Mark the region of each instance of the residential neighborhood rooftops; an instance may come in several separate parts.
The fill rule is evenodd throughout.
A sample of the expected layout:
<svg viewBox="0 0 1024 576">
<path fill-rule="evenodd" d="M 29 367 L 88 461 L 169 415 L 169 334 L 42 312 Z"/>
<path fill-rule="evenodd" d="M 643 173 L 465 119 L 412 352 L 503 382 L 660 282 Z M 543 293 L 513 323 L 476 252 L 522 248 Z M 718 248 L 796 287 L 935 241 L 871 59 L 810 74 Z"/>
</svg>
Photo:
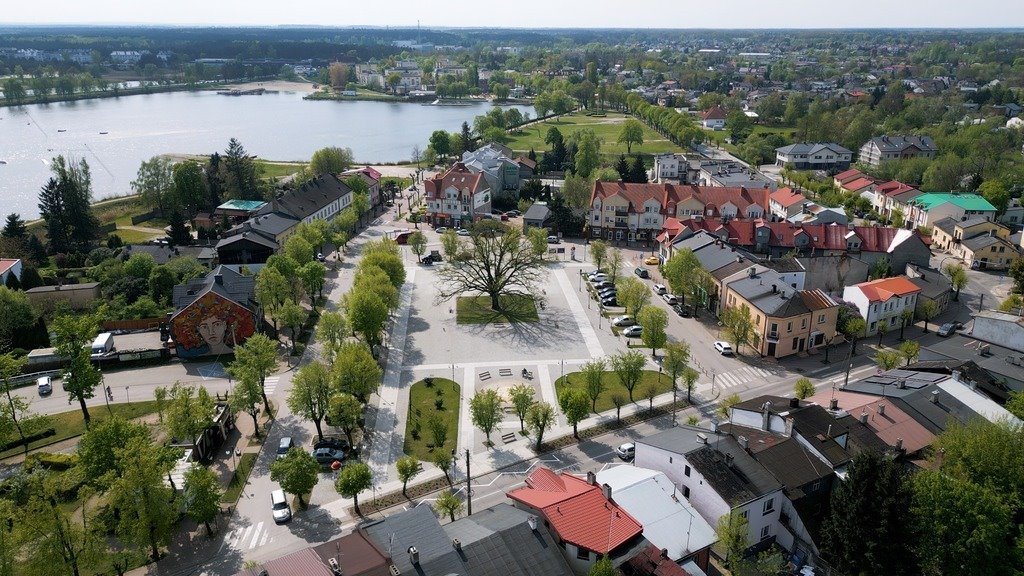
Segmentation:
<svg viewBox="0 0 1024 576">
<path fill-rule="evenodd" d="M 360 527 L 378 547 L 386 551 L 391 550 L 392 561 L 402 574 L 432 574 L 445 575 L 452 574 L 461 576 L 466 574 L 465 565 L 429 507 L 418 506 L 404 512 L 361 524 Z M 417 564 L 413 564 L 409 550 L 414 546 L 417 553 Z"/>
<path fill-rule="evenodd" d="M 747 453 L 731 435 L 713 435 L 708 444 L 686 454 L 686 458 L 693 468 L 697 470 L 720 496 L 732 506 L 742 505 L 768 493 L 781 489 L 781 485 L 768 470 Z"/>
<path fill-rule="evenodd" d="M 775 149 L 779 152 L 786 154 L 806 154 L 808 155 L 815 154 L 824 150 L 830 150 L 838 154 L 852 154 L 852 152 L 838 144 L 834 143 L 797 143 Z"/>
<path fill-rule="evenodd" d="M 225 266 L 219 266 L 204 277 L 194 279 L 186 283 L 175 286 L 173 290 L 172 302 L 176 311 L 180 311 L 204 294 L 211 291 L 244 306 L 250 306 L 254 295 L 255 277 L 243 275 Z"/>
<path fill-rule="evenodd" d="M 329 559 L 333 558 L 337 560 L 345 576 L 390 576 L 389 567 L 391 563 L 386 554 L 368 538 L 365 532 L 357 529 L 349 534 L 313 547 L 313 551 L 319 556 L 325 565 L 329 564 Z"/>
<path fill-rule="evenodd" d="M 634 210 L 638 209 L 649 200 L 655 200 L 671 214 L 675 212 L 675 205 L 692 199 L 703 204 L 705 208 L 712 208 L 714 213 L 718 215 L 718 210 L 728 203 L 733 204 L 742 215 L 752 203 L 767 210 L 769 190 L 758 187 L 749 188 L 741 186 L 730 187 L 714 186 L 705 186 L 665 183 L 649 184 L 596 181 L 592 190 L 590 204 L 592 208 L 596 200 L 617 196 L 625 199 Z"/>
<path fill-rule="evenodd" d="M 443 526 L 444 532 L 451 538 L 459 541 L 466 565 L 466 575 L 478 576 L 571 576 L 572 572 L 548 531 L 539 526 L 536 531 L 528 525 L 531 514 L 505 503 L 501 503 Z"/>
<path fill-rule="evenodd" d="M 867 297 L 870 302 L 885 302 L 894 297 L 900 297 L 920 292 L 921 289 L 912 282 L 907 277 L 890 277 L 861 283 L 850 287 L 858 289 Z"/>
<path fill-rule="evenodd" d="M 839 173 L 834 176 L 835 180 L 841 183 L 845 183 L 856 179 L 865 176 L 860 170 L 854 169 L 850 169 Z"/>
<path fill-rule="evenodd" d="M 728 115 L 726 111 L 720 106 L 715 106 L 702 112 L 701 115 L 702 119 L 707 120 L 722 120 L 726 119 Z"/>
<path fill-rule="evenodd" d="M 806 196 L 787 187 L 778 189 L 770 195 L 770 200 L 786 208 L 806 201 Z"/>
<path fill-rule="evenodd" d="M 907 149 L 911 147 L 915 147 L 921 150 L 937 150 L 934 140 L 929 136 L 900 136 L 881 136 L 873 138 L 868 142 L 875 144 L 882 152 L 899 152 Z"/>
<path fill-rule="evenodd" d="M 5 273 L 17 264 L 20 260 L 18 259 L 0 258 L 0 275 Z"/>
<path fill-rule="evenodd" d="M 972 211 L 986 211 L 995 212 L 996 208 L 987 200 L 982 196 L 975 194 L 947 193 L 940 193 L 928 192 L 920 195 L 913 199 L 912 203 L 925 211 L 929 211 L 938 206 L 945 203 L 950 203 L 955 205 L 962 209 Z"/>
<path fill-rule="evenodd" d="M 424 188 L 427 198 L 436 200 L 447 188 L 454 188 L 460 191 L 468 190 L 472 194 L 487 187 L 483 173 L 473 173 L 463 162 L 456 162 L 450 169 L 443 173 L 424 180 Z"/>
</svg>

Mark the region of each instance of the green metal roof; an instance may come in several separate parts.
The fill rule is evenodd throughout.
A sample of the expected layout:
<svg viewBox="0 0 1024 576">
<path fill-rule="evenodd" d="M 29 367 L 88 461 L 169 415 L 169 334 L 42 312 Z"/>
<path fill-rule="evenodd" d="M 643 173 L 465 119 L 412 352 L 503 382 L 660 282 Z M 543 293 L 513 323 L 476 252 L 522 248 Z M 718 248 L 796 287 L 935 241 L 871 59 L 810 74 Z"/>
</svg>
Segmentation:
<svg viewBox="0 0 1024 576">
<path fill-rule="evenodd" d="M 231 210 L 254 211 L 263 207 L 266 203 L 261 201 L 249 200 L 242 200 L 232 199 L 218 206 L 218 209 Z"/>
<path fill-rule="evenodd" d="M 926 211 L 931 209 L 944 203 L 951 203 L 965 210 L 978 211 L 997 211 L 993 205 L 980 195 L 974 194 L 934 193 L 924 193 L 913 199 L 913 203 L 919 205 Z"/>
</svg>

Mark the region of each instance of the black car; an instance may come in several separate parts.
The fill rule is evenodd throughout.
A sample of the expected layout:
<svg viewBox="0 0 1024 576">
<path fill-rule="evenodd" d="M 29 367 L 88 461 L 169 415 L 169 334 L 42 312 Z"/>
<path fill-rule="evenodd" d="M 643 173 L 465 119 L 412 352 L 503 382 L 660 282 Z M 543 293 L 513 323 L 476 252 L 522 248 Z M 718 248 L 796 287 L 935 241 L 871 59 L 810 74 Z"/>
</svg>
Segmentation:
<svg viewBox="0 0 1024 576">
<path fill-rule="evenodd" d="M 647 268 L 637 267 L 634 271 L 634 272 L 638 277 L 643 278 L 645 279 L 650 277 Z"/>
<path fill-rule="evenodd" d="M 614 288 L 605 288 L 607 289 L 599 290 L 598 295 L 599 299 L 605 299 L 603 298 L 613 297 L 617 295 L 617 290 Z"/>
<path fill-rule="evenodd" d="M 617 302 L 616 297 L 612 296 L 601 301 L 602 305 L 606 307 L 612 307 L 617 306 Z"/>
<path fill-rule="evenodd" d="M 314 449 L 324 448 L 328 448 L 344 452 L 348 452 L 350 447 L 348 441 L 342 438 L 325 437 L 324 439 L 316 441 L 313 445 Z"/>
<path fill-rule="evenodd" d="M 680 317 L 687 318 L 692 316 L 692 308 L 688 305 L 681 304 L 677 304 L 671 307 Z"/>
<path fill-rule="evenodd" d="M 345 458 L 345 454 L 343 451 L 334 449 L 332 448 L 324 447 L 322 448 L 316 448 L 312 451 L 312 455 L 321 466 L 330 466 L 334 461 L 342 462 Z"/>
</svg>

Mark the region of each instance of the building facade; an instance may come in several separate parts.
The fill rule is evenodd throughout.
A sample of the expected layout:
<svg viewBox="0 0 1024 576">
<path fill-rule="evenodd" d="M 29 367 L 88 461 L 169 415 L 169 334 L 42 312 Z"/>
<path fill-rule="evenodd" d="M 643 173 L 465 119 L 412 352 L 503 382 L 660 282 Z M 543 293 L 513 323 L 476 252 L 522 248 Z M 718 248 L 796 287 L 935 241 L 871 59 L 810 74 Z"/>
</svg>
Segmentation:
<svg viewBox="0 0 1024 576">
<path fill-rule="evenodd" d="M 835 143 L 797 143 L 776 149 L 776 166 L 791 166 L 798 170 L 845 170 L 851 165 L 853 152 Z"/>
<path fill-rule="evenodd" d="M 933 139 L 927 136 L 882 136 L 871 139 L 860 148 L 858 160 L 863 163 L 876 167 L 888 161 L 921 157 L 933 160 L 937 152 L 937 147 Z"/>
<path fill-rule="evenodd" d="M 900 276 L 870 281 L 845 287 L 843 294 L 843 300 L 851 303 L 855 306 L 866 323 L 865 336 L 876 334 L 879 330 L 879 324 L 884 322 L 888 329 L 896 329 L 901 325 L 903 312 L 907 310 L 913 313 L 917 307 L 918 294 L 922 290 L 905 276 Z"/>
</svg>

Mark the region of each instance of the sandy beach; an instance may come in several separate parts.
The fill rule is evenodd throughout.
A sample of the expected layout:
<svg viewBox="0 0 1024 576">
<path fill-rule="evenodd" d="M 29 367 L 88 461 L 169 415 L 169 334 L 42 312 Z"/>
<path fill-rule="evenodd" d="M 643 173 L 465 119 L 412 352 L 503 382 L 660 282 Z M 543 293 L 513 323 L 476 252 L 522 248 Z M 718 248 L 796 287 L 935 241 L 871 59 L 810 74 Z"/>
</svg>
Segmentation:
<svg viewBox="0 0 1024 576">
<path fill-rule="evenodd" d="M 313 84 L 305 82 L 289 81 L 277 81 L 253 82 L 229 85 L 217 88 L 220 90 L 232 89 L 245 90 L 250 90 L 258 88 L 263 88 L 270 91 L 306 93 L 310 93 L 314 92 Z"/>
</svg>

